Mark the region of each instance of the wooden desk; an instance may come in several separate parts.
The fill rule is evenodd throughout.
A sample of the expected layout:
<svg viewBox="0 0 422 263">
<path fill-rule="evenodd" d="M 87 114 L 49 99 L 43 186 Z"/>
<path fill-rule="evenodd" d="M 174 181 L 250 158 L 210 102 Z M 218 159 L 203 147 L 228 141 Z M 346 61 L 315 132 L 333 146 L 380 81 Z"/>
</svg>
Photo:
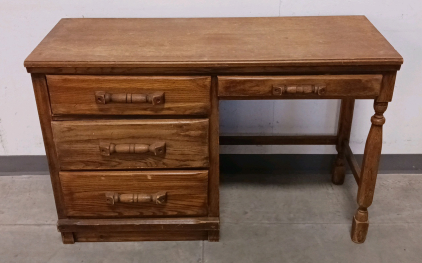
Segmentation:
<svg viewBox="0 0 422 263">
<path fill-rule="evenodd" d="M 213 18 L 183 19 L 62 19 L 24 62 L 32 78 L 51 175 L 58 216 L 58 228 L 65 244 L 80 241 L 188 240 L 205 239 L 216 242 L 219 238 L 219 144 L 239 144 L 243 145 L 266 144 L 314 144 L 335 145 L 338 153 L 332 176 L 333 184 L 342 184 L 345 176 L 345 161 L 349 163 L 359 187 L 357 198 L 358 207 L 353 219 L 351 239 L 357 243 L 364 243 L 368 228 L 368 208 L 372 202 L 382 144 L 382 127 L 385 121 L 383 114 L 392 98 L 396 74 L 404 60 L 364 16 L 344 16 L 336 17 Z M 219 99 L 342 99 L 338 133 L 332 136 L 239 136 L 219 137 L 219 116 L 218 103 Z M 349 146 L 349 141 L 355 99 L 373 99 L 375 112 L 365 148 L 363 164 L 359 167 Z"/>
</svg>

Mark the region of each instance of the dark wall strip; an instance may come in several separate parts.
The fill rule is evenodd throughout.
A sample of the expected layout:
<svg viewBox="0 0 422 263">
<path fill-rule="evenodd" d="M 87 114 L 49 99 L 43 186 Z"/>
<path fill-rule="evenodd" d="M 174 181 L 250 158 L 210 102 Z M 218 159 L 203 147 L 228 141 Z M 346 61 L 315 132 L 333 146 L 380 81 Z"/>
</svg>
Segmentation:
<svg viewBox="0 0 422 263">
<path fill-rule="evenodd" d="M 322 155 L 316 154 L 270 154 L 266 155 L 258 154 L 224 154 L 220 156 L 220 168 L 222 173 L 330 173 L 335 156 L 327 154 Z M 48 164 L 45 156 L 0 156 L 0 175 L 29 175 L 48 174 Z M 422 154 L 387 154 L 381 156 L 380 169 L 380 174 L 385 173 L 393 173 L 422 174 Z M 362 155 L 356 155 L 358 162 L 361 163 Z"/>
<path fill-rule="evenodd" d="M 220 169 L 222 173 L 330 173 L 336 155 L 324 154 L 263 154 L 250 154 L 246 155 L 240 154 L 220 155 Z M 387 154 L 381 156 L 379 169 L 379 173 L 390 173 L 422 174 L 422 154 Z M 358 162 L 361 164 L 363 155 L 355 155 Z M 351 173 L 350 168 L 348 173 Z"/>
</svg>

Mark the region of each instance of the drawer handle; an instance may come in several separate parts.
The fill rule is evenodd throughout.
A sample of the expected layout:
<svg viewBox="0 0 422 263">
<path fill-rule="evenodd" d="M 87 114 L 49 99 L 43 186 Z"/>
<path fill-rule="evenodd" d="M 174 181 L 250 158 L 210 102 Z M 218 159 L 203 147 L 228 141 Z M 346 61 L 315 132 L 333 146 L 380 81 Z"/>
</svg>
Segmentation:
<svg viewBox="0 0 422 263">
<path fill-rule="evenodd" d="M 321 85 L 274 85 L 272 91 L 273 95 L 278 96 L 280 96 L 286 94 L 297 94 L 302 95 L 311 94 L 324 95 L 326 92 L 326 87 Z"/>
<path fill-rule="evenodd" d="M 95 99 L 97 104 L 118 103 L 148 103 L 154 105 L 164 104 L 164 92 L 157 92 L 150 94 L 139 94 L 121 93 L 113 94 L 102 91 L 96 91 L 95 94 Z"/>
<path fill-rule="evenodd" d="M 121 194 L 114 192 L 106 192 L 105 194 L 106 198 L 106 202 L 111 205 L 113 205 L 116 203 L 149 203 L 151 202 L 157 204 L 165 204 L 167 200 L 167 192 L 158 192 L 154 194 Z"/>
<path fill-rule="evenodd" d="M 109 156 L 114 153 L 133 153 L 137 154 L 152 153 L 157 156 L 160 155 L 164 155 L 166 151 L 166 143 L 164 142 L 156 142 L 150 145 L 146 144 L 124 144 L 104 143 L 100 143 L 100 149 L 101 155 L 105 156 Z"/>
</svg>

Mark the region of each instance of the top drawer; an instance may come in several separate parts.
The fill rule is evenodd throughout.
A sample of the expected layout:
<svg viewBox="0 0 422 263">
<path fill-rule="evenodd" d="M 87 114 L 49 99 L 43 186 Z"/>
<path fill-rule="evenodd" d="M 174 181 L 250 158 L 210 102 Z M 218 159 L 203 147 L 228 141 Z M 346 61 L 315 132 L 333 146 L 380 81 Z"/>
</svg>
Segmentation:
<svg viewBox="0 0 422 263">
<path fill-rule="evenodd" d="M 47 80 L 50 97 L 52 112 L 55 115 L 75 114 L 90 115 L 208 115 L 210 108 L 210 77 L 172 77 L 162 76 L 158 77 L 150 76 L 83 76 L 61 75 L 48 75 Z"/>
<path fill-rule="evenodd" d="M 218 94 L 220 98 L 229 97 L 243 99 L 252 99 L 256 98 L 261 99 L 293 99 L 295 98 L 300 99 L 304 98 L 308 99 L 354 97 L 355 98 L 374 98 L 378 96 L 381 88 L 382 75 L 304 75 L 300 76 L 218 76 Z"/>
</svg>

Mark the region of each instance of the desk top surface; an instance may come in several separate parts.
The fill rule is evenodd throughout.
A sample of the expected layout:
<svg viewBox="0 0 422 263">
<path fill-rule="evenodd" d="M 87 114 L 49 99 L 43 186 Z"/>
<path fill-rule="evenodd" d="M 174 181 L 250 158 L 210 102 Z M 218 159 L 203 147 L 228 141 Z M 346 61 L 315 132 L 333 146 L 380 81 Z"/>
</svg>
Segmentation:
<svg viewBox="0 0 422 263">
<path fill-rule="evenodd" d="M 347 65 L 400 65 L 404 61 L 400 55 L 364 16 L 333 16 L 331 17 L 279 17 L 257 18 L 181 18 L 127 19 L 94 19 L 89 18 L 73 19 L 62 19 L 28 57 L 25 61 L 25 67 L 141 67 L 210 66 L 214 67 L 225 66 L 248 66 L 252 65 L 269 66 L 324 66 Z"/>
</svg>

